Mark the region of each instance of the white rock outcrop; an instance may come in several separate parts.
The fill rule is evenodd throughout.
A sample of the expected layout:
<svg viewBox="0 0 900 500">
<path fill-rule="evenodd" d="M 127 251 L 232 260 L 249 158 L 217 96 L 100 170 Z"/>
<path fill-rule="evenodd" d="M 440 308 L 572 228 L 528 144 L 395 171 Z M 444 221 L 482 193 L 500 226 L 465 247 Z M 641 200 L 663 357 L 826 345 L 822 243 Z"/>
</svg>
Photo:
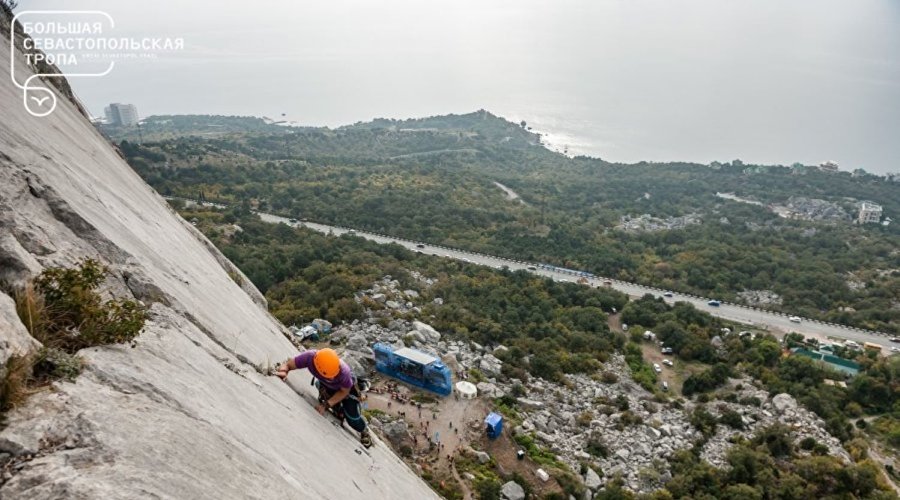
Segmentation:
<svg viewBox="0 0 900 500">
<path fill-rule="evenodd" d="M 20 284 L 48 266 L 70 265 L 85 257 L 95 258 L 112 270 L 104 293 L 141 300 L 150 306 L 152 316 L 133 349 L 126 344 L 82 350 L 87 367 L 74 383 L 61 383 L 31 396 L 26 403 L 8 414 L 7 425 L 0 433 L 0 453 L 12 454 L 16 463 L 11 476 L 0 477 L 0 498 L 270 498 L 286 496 L 308 498 L 437 498 L 431 489 L 381 443 L 364 452 L 355 437 L 318 415 L 310 403 L 294 391 L 310 391 L 307 374 L 296 371 L 286 384 L 260 370 L 296 353 L 280 325 L 264 310 L 262 297 L 238 271 L 243 290 L 232 278 L 236 270 L 200 233 L 179 217 L 126 163 L 75 107 L 55 90 L 59 103 L 51 116 L 36 118 L 24 110 L 22 91 L 5 77 L 0 85 L 0 275 L 6 283 Z M 4 356 L 28 343 L 7 296 L 0 292 L 0 345 Z M 0 45 L 0 66 L 10 68 L 8 37 Z M 20 83 L 30 76 L 18 52 L 15 77 Z"/>
</svg>

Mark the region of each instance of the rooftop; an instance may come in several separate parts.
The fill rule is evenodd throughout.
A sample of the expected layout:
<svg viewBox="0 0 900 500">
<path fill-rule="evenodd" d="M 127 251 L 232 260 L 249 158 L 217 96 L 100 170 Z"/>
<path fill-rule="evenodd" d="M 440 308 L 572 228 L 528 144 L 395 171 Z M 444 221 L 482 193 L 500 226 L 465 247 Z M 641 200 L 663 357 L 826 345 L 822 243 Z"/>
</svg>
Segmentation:
<svg viewBox="0 0 900 500">
<path fill-rule="evenodd" d="M 403 357 L 420 364 L 427 365 L 439 360 L 436 357 L 417 350 L 406 347 L 394 351 L 394 354 Z"/>
</svg>

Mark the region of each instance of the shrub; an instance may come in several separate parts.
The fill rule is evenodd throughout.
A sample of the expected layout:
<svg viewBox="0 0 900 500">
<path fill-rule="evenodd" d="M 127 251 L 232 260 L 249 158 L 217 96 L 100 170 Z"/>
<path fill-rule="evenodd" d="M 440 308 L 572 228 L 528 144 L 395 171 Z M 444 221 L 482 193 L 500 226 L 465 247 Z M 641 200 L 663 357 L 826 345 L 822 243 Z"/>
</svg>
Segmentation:
<svg viewBox="0 0 900 500">
<path fill-rule="evenodd" d="M 698 406 L 691 412 L 690 421 L 693 426 L 707 438 L 712 436 L 716 430 L 717 420 L 713 415 L 708 412 L 704 406 Z"/>
<path fill-rule="evenodd" d="M 691 375 L 684 381 L 682 391 L 684 395 L 689 396 L 693 394 L 707 392 L 720 386 L 726 382 L 731 373 L 729 366 L 723 363 L 719 363 L 710 368 L 705 370 Z"/>
<path fill-rule="evenodd" d="M 799 442 L 799 447 L 803 450 L 809 451 L 814 449 L 814 448 L 818 443 L 815 438 L 811 437 L 806 437 Z"/>
<path fill-rule="evenodd" d="M 93 260 L 87 259 L 74 268 L 48 268 L 23 289 L 14 294 L 17 314 L 31 336 L 43 344 L 41 349 L 29 355 L 11 357 L 2 371 L 0 383 L 0 413 L 8 411 L 24 399 L 30 388 L 57 380 L 73 380 L 81 373 L 83 362 L 75 353 L 82 348 L 105 344 L 129 342 L 142 330 L 147 316 L 145 308 L 136 302 L 127 300 L 103 300 L 96 290 L 106 275 L 106 269 Z"/>
<path fill-rule="evenodd" d="M 623 411 L 620 416 L 619 421 L 623 426 L 639 425 L 643 423 L 643 420 L 641 416 L 634 413 L 629 410 Z"/>
<path fill-rule="evenodd" d="M 608 371 L 604 371 L 601 376 L 601 380 L 603 383 L 610 384 L 616 383 L 618 381 L 618 377 L 615 373 Z"/>
<path fill-rule="evenodd" d="M 724 410 L 719 417 L 719 422 L 732 428 L 738 430 L 744 429 L 744 425 L 742 417 L 739 412 L 729 409 Z"/>
<path fill-rule="evenodd" d="M 753 442 L 756 445 L 764 445 L 768 450 L 770 455 L 777 458 L 791 455 L 793 450 L 793 444 L 789 428 L 780 424 L 776 424 L 762 430 L 754 437 Z"/>
<path fill-rule="evenodd" d="M 5 367 L 0 368 L 2 378 L 0 378 L 0 413 L 3 413 L 15 407 L 23 401 L 27 393 L 27 386 L 30 381 L 33 362 L 30 356 L 17 356 L 13 355 L 8 359 Z"/>
<path fill-rule="evenodd" d="M 499 500 L 502 486 L 499 481 L 492 479 L 485 479 L 476 482 L 475 489 L 480 499 L 487 500 Z"/>
<path fill-rule="evenodd" d="M 524 397 L 527 393 L 524 387 L 521 383 L 515 383 L 512 387 L 510 393 L 513 397 L 517 398 Z"/>
<path fill-rule="evenodd" d="M 577 416 L 576 419 L 577 424 L 582 427 L 588 427 L 593 419 L 595 415 L 590 411 L 584 411 Z"/>
<path fill-rule="evenodd" d="M 17 294 L 17 310 L 21 319 L 33 337 L 45 345 L 73 353 L 82 348 L 106 344 L 129 342 L 139 334 L 147 317 L 146 309 L 136 302 L 128 300 L 104 300 L 96 291 L 107 273 L 106 269 L 92 259 L 86 259 L 77 268 L 47 268 L 34 281 L 34 287 L 26 287 L 23 293 Z"/>
<path fill-rule="evenodd" d="M 43 347 L 38 352 L 34 359 L 32 369 L 32 376 L 35 381 L 39 383 L 65 379 L 72 382 L 80 374 L 83 367 L 83 362 L 81 358 L 73 354 L 67 353 L 59 349 L 51 347 Z"/>
<path fill-rule="evenodd" d="M 607 458 L 609 454 L 609 450 L 606 444 L 600 437 L 596 435 L 592 435 L 588 440 L 584 450 L 591 455 L 603 458 Z"/>
<path fill-rule="evenodd" d="M 739 402 L 743 405 L 750 406 L 760 407 L 762 403 L 759 398 L 755 396 L 741 398 Z"/>
</svg>

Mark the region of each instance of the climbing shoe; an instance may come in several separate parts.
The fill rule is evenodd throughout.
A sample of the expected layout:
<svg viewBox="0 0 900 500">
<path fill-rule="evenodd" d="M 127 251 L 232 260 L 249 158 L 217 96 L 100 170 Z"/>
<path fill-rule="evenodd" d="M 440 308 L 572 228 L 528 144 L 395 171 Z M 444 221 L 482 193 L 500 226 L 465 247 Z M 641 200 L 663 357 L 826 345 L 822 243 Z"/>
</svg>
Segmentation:
<svg viewBox="0 0 900 500">
<path fill-rule="evenodd" d="M 373 443 L 369 429 L 366 429 L 360 433 L 360 441 L 362 445 L 366 448 L 371 447 Z"/>
</svg>

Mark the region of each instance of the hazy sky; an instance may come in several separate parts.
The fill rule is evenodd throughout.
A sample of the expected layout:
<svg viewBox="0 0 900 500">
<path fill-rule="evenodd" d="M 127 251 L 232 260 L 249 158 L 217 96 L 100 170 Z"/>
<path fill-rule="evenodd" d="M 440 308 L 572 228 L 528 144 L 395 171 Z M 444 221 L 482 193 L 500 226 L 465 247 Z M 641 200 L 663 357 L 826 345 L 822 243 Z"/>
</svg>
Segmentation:
<svg viewBox="0 0 900 500">
<path fill-rule="evenodd" d="M 379 117 L 405 118 L 485 109 L 517 121 L 524 119 L 556 145 L 615 161 L 664 160 L 712 161 L 740 158 L 746 162 L 777 163 L 838 161 L 844 170 L 861 167 L 873 172 L 900 171 L 900 0 L 710 0 L 468 1 L 226 1 L 20 0 L 20 9 L 98 9 L 109 13 L 117 23 L 113 33 L 122 36 L 184 37 L 186 50 L 149 59 L 121 60 L 107 77 L 71 79 L 79 96 L 97 115 L 108 102 L 136 103 L 141 115 L 194 113 L 281 116 L 304 124 L 333 126 Z"/>
</svg>

